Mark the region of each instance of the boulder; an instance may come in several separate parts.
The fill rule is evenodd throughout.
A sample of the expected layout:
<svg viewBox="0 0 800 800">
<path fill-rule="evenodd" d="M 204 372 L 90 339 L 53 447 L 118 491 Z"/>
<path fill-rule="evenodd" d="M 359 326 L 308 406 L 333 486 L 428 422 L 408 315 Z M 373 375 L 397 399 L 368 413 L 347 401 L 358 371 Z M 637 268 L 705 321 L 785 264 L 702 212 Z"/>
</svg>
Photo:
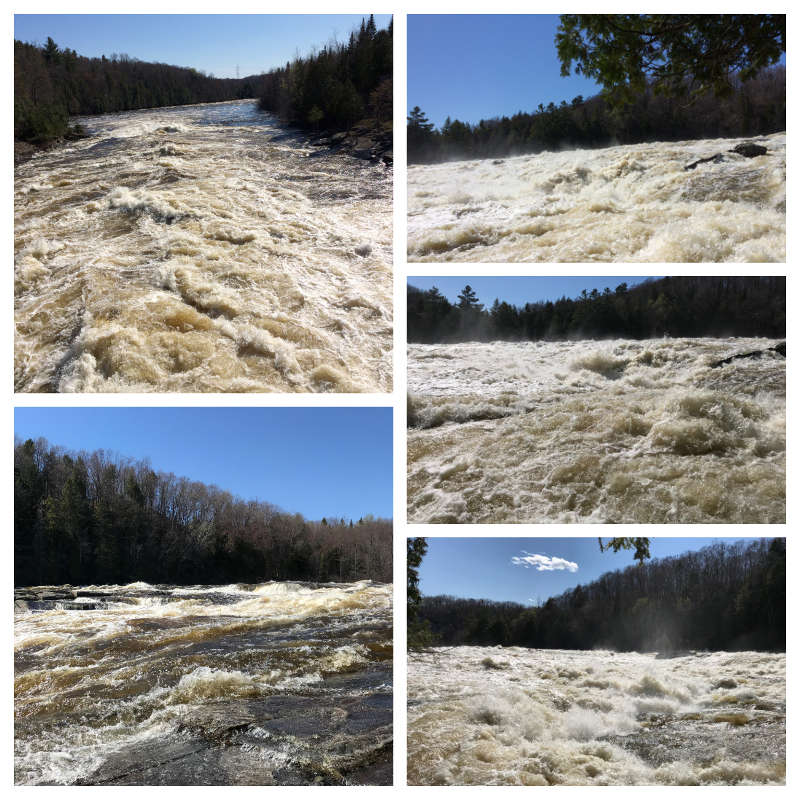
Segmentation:
<svg viewBox="0 0 800 800">
<path fill-rule="evenodd" d="M 763 146 L 748 142 L 746 143 L 741 143 L 728 152 L 734 152 L 747 158 L 751 158 L 767 154 L 767 148 Z"/>
</svg>

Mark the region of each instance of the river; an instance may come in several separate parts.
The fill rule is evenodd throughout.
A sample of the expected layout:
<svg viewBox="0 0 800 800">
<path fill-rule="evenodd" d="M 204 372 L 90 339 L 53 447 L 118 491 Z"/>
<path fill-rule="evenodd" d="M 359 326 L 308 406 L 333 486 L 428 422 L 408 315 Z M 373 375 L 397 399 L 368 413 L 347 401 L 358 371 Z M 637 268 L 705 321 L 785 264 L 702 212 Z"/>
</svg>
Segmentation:
<svg viewBox="0 0 800 800">
<path fill-rule="evenodd" d="M 40 154 L 15 169 L 15 390 L 22 392 L 334 392 L 391 391 L 392 381 L 392 169 L 311 144 L 257 109 L 255 100 L 139 111 L 79 119 L 92 136 Z"/>
<path fill-rule="evenodd" d="M 257 585 L 170 587 L 138 583 L 125 586 L 40 587 L 15 591 L 15 783 L 22 784 L 159 785 L 221 785 L 392 784 L 392 586 L 365 582 L 349 584 L 268 583 Z"/>
<path fill-rule="evenodd" d="M 408 346 L 408 515 L 412 523 L 594 522 L 599 523 L 781 523 L 785 521 L 786 465 L 786 359 L 770 349 L 777 342 L 765 339 L 667 339 L 415 345 Z M 766 351 L 762 357 L 737 359 L 715 368 L 714 361 L 757 350 Z"/>
<path fill-rule="evenodd" d="M 408 167 L 408 261 L 518 262 L 783 262 L 786 256 L 786 137 L 783 133 L 751 139 L 724 139 L 627 145 L 595 150 L 573 150 L 501 159 L 488 159 Z M 746 140 L 767 146 L 768 154 L 750 159 L 727 151 Z M 690 163 L 722 153 L 722 163 L 707 163 L 685 171 Z"/>
<path fill-rule="evenodd" d="M 786 764 L 785 733 L 786 686 L 785 654 L 750 652 L 696 652 L 661 658 L 655 653 L 537 650 L 513 647 L 442 647 L 408 655 L 408 784 L 621 785 L 727 785 L 784 784 Z"/>
</svg>

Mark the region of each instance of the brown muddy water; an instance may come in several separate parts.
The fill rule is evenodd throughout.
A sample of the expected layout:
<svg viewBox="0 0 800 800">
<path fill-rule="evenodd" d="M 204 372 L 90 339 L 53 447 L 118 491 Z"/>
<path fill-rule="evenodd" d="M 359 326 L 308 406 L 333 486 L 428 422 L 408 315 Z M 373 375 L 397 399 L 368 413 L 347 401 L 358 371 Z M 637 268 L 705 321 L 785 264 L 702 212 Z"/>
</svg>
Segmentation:
<svg viewBox="0 0 800 800">
<path fill-rule="evenodd" d="M 543 650 L 509 647 L 442 647 L 408 655 L 408 782 L 413 785 L 772 785 L 785 783 L 786 757 L 786 654 L 750 652 L 692 652 L 664 658 L 655 653 Z"/>
<path fill-rule="evenodd" d="M 408 261 L 481 262 L 783 262 L 786 257 L 786 133 L 778 133 L 751 140 L 767 148 L 767 154 L 750 159 L 729 151 L 750 139 L 715 139 L 616 146 L 594 150 L 576 150 L 408 167 Z M 719 154 L 722 160 L 686 170 L 688 163 Z"/>
<path fill-rule="evenodd" d="M 91 137 L 38 155 L 15 169 L 15 390 L 21 392 L 378 392 L 392 389 L 392 169 L 316 146 L 278 125 L 274 118 L 258 111 L 254 100 L 130 112 L 81 119 Z"/>
<path fill-rule="evenodd" d="M 348 584 L 267 583 L 256 585 L 171 587 L 137 583 L 125 586 L 37 587 L 15 591 L 15 784 L 151 785 L 391 785 L 392 778 L 392 585 L 363 582 Z"/>
<path fill-rule="evenodd" d="M 786 361 L 770 338 L 716 338 L 543 342 L 503 342 L 408 346 L 408 515 L 413 523 L 784 523 L 786 512 Z M 762 350 L 761 358 L 742 358 L 714 368 L 722 358 Z"/>
</svg>

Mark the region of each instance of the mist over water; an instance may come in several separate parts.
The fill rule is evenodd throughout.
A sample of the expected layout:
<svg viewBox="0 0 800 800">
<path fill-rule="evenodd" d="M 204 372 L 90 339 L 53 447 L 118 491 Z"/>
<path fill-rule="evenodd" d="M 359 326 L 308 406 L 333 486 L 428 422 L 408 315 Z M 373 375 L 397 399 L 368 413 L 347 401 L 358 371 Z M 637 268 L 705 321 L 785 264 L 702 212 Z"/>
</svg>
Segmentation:
<svg viewBox="0 0 800 800">
<path fill-rule="evenodd" d="M 781 523 L 785 521 L 785 359 L 777 353 L 737 360 L 717 368 L 710 365 L 731 355 L 770 348 L 777 342 L 765 339 L 668 339 L 414 345 L 408 346 L 408 515 L 412 523 L 593 522 L 642 523 Z"/>
<path fill-rule="evenodd" d="M 132 112 L 82 119 L 92 137 L 39 155 L 15 169 L 15 387 L 17 391 L 339 392 L 391 390 L 392 306 L 392 169 L 315 147 L 257 110 L 254 100 Z"/>
<path fill-rule="evenodd" d="M 785 260 L 785 133 L 749 139 L 724 139 L 617 146 L 598 150 L 582 150 L 408 167 L 408 256 L 410 261 L 507 262 L 529 261 L 574 262 L 780 262 Z M 750 160 L 728 151 L 744 140 L 766 145 L 768 154 Z M 686 172 L 685 165 L 719 153 L 725 154 L 723 163 L 706 163 Z"/>
<path fill-rule="evenodd" d="M 15 782 L 23 784 L 231 784 L 382 783 L 391 782 L 392 700 L 392 586 L 362 582 L 350 584 L 269 583 L 258 585 L 155 587 L 144 584 L 80 587 L 71 599 L 15 603 Z M 17 597 L 34 595 L 33 590 L 18 590 Z"/>
<path fill-rule="evenodd" d="M 408 681 L 408 779 L 410 784 L 617 785 L 651 785 L 783 784 L 785 780 L 785 654 L 751 652 L 697 652 L 664 659 L 653 653 L 614 653 L 602 651 L 569 651 L 492 647 L 456 647 L 409 654 Z"/>
</svg>

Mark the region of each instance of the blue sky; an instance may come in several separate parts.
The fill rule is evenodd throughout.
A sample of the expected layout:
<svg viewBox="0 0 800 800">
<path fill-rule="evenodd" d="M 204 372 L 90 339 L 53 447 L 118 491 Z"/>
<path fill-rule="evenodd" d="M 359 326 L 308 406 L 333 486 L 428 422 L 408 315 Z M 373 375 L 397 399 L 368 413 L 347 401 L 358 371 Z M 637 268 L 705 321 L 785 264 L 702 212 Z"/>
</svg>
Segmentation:
<svg viewBox="0 0 800 800">
<path fill-rule="evenodd" d="M 418 106 L 438 128 L 447 117 L 473 123 L 489 118 L 512 115 L 518 111 L 534 111 L 539 104 L 569 102 L 577 95 L 588 97 L 599 92 L 600 87 L 593 81 L 581 76 L 561 77 L 554 39 L 559 22 L 559 15 L 408 15 L 408 109 Z"/>
<path fill-rule="evenodd" d="M 81 15 L 17 15 L 15 19 L 15 39 L 44 44 L 49 36 L 62 48 L 67 47 L 87 57 L 125 53 L 144 61 L 155 61 L 202 70 L 220 77 L 236 77 L 237 63 L 242 77 L 267 71 L 328 42 L 335 35 L 339 41 L 346 41 L 351 31 L 360 25 L 363 14 L 335 15 Z M 380 29 L 387 26 L 391 15 L 375 14 L 375 22 Z"/>
<path fill-rule="evenodd" d="M 113 408 L 91 407 L 87 408 L 15 408 L 15 434 L 24 439 L 42 437 L 71 451 L 102 449 L 136 459 L 149 458 L 153 469 L 216 485 L 246 499 L 263 499 L 291 512 L 299 512 L 310 519 L 320 519 L 324 516 L 356 520 L 369 513 L 377 517 L 392 518 L 392 417 L 390 408 Z"/>
<path fill-rule="evenodd" d="M 607 572 L 625 568 L 633 564 L 632 551 L 600 552 L 597 538 L 467 538 L 427 537 L 428 551 L 419 570 L 421 592 L 426 595 L 448 594 L 459 597 L 512 601 L 524 604 L 537 604 L 578 585 L 588 583 Z M 666 557 L 700 549 L 715 542 L 733 543 L 741 540 L 732 538 L 660 538 L 651 538 L 650 551 L 653 558 Z"/>
<path fill-rule="evenodd" d="M 489 309 L 495 298 L 517 306 L 523 306 L 527 302 L 536 302 L 540 300 L 555 300 L 565 296 L 569 298 L 577 297 L 584 288 L 589 292 L 596 287 L 601 293 L 607 286 L 613 291 L 619 284 L 625 282 L 630 286 L 645 280 L 645 277 L 626 276 L 608 277 L 593 276 L 523 277 L 454 277 L 436 276 L 432 277 L 408 276 L 408 283 L 422 290 L 426 290 L 436 286 L 443 295 L 456 304 L 458 295 L 467 283 L 474 289 L 479 299 Z"/>
</svg>

